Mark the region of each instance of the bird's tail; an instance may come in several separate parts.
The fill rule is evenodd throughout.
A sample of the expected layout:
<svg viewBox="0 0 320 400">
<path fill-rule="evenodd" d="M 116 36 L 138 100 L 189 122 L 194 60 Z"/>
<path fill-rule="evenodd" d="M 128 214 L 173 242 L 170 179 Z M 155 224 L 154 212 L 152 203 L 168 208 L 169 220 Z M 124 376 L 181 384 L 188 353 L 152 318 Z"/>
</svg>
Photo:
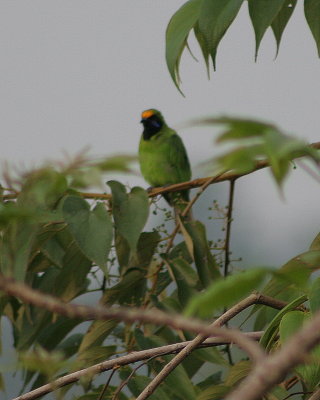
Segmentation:
<svg viewBox="0 0 320 400">
<path fill-rule="evenodd" d="M 164 195 L 165 198 L 170 205 L 174 208 L 175 218 L 177 224 L 179 223 L 179 219 L 182 219 L 184 221 L 191 221 L 193 218 L 191 208 L 186 214 L 186 210 L 188 206 L 190 201 L 189 198 L 189 190 L 184 190 L 186 191 L 168 193 Z"/>
</svg>

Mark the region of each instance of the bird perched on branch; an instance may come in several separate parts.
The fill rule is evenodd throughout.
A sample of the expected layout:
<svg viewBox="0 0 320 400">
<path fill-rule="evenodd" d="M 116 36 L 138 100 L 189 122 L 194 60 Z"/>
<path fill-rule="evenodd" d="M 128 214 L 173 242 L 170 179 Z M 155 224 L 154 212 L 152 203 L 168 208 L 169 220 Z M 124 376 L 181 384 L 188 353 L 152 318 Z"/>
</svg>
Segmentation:
<svg viewBox="0 0 320 400">
<path fill-rule="evenodd" d="M 189 160 L 183 142 L 176 132 L 167 125 L 160 111 L 153 109 L 149 109 L 142 112 L 141 121 L 144 129 L 140 140 L 139 151 L 139 159 L 141 172 L 146 181 L 153 187 L 164 186 L 191 180 L 191 172 Z M 178 192 L 173 192 L 164 194 L 165 199 L 180 212 L 183 210 L 189 200 L 189 190 L 185 190 Z"/>
</svg>

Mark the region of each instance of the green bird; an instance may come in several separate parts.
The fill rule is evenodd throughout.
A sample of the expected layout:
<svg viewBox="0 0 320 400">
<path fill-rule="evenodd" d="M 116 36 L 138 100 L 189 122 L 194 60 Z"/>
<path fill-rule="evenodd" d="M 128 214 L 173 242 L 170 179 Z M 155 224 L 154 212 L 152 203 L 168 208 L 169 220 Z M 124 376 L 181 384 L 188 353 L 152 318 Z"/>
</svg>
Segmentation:
<svg viewBox="0 0 320 400">
<path fill-rule="evenodd" d="M 189 160 L 183 142 L 176 132 L 167 125 L 160 111 L 153 109 L 149 109 L 142 112 L 141 117 L 141 121 L 144 129 L 140 140 L 139 151 L 139 159 L 141 172 L 145 180 L 153 187 L 164 186 L 191 180 L 191 172 Z M 174 192 L 163 195 L 170 205 L 175 206 L 181 211 L 185 207 L 185 203 L 189 201 L 189 190 L 184 190 L 180 192 Z"/>
</svg>

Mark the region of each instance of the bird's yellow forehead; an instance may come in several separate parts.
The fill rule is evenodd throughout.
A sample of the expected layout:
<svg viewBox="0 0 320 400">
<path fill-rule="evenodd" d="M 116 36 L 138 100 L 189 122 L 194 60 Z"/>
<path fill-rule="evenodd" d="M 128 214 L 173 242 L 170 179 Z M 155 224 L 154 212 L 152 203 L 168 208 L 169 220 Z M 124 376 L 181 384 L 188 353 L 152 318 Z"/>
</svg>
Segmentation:
<svg viewBox="0 0 320 400">
<path fill-rule="evenodd" d="M 150 117 L 154 115 L 154 114 L 153 110 L 146 110 L 142 112 L 141 117 L 144 119 L 150 118 Z"/>
</svg>

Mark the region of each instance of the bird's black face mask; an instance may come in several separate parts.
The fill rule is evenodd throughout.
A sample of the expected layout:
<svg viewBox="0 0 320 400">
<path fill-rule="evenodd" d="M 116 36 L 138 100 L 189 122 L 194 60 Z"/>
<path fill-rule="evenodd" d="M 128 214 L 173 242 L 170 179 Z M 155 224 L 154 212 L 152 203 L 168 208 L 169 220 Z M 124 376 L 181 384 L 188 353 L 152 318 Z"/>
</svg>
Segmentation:
<svg viewBox="0 0 320 400">
<path fill-rule="evenodd" d="M 143 139 L 145 140 L 149 140 L 149 139 L 160 131 L 163 125 L 162 121 L 160 119 L 157 115 L 152 115 L 151 117 L 147 118 L 143 118 L 141 121 L 144 127 L 143 134 Z"/>
</svg>

